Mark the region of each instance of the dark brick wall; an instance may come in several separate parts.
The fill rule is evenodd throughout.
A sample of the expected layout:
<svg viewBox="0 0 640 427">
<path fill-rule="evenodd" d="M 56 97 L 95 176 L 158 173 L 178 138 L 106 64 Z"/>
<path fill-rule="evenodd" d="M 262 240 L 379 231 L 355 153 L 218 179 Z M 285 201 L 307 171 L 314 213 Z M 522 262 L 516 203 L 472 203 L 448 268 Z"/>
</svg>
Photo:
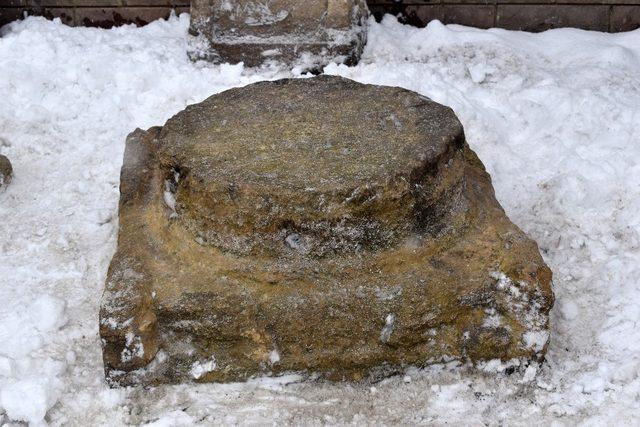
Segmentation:
<svg viewBox="0 0 640 427">
<path fill-rule="evenodd" d="M 563 27 L 573 27 L 591 30 L 616 32 L 633 30 L 640 27 L 640 0 L 430 0 L 414 1 L 369 0 L 370 8 L 378 19 L 385 13 L 398 14 L 403 22 L 420 26 L 434 19 L 447 23 L 459 24 L 483 28 L 497 27 L 516 30 L 534 31 L 534 32 Z"/>
<path fill-rule="evenodd" d="M 640 0 L 403 0 L 369 0 L 369 6 L 378 20 L 385 12 L 398 15 L 401 21 L 414 25 L 422 26 L 434 19 L 447 23 L 453 23 L 483 28 L 498 27 L 517 30 L 538 31 L 561 27 L 577 27 L 591 30 L 615 32 L 632 30 L 640 27 Z M 0 26 L 25 15 L 43 15 L 49 18 L 60 17 L 62 21 L 70 25 L 109 27 L 126 23 L 144 24 L 159 18 L 167 18 L 173 8 L 177 13 L 189 12 L 189 0 L 0 0 Z"/>
<path fill-rule="evenodd" d="M 140 26 L 160 18 L 167 18 L 174 9 L 178 14 L 189 11 L 190 0 L 0 0 L 0 26 L 25 15 L 40 15 L 51 19 L 58 17 L 66 24 L 74 26 L 94 26 L 107 28 L 127 23 L 134 23 Z"/>
</svg>

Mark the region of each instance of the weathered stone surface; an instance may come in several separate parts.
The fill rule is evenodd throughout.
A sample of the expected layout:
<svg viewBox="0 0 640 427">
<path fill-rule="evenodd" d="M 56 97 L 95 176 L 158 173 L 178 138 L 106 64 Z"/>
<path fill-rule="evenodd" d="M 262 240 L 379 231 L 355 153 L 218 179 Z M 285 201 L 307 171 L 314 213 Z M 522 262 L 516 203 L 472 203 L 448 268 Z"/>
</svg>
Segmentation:
<svg viewBox="0 0 640 427">
<path fill-rule="evenodd" d="M 332 379 L 358 379 L 388 374 L 412 365 L 422 365 L 448 359 L 542 359 L 548 339 L 548 313 L 552 305 L 551 275 L 533 242 L 507 218 L 495 198 L 489 175 L 466 143 L 462 127 L 452 110 L 405 89 L 364 85 L 341 78 L 323 76 L 318 78 L 264 82 L 228 91 L 191 106 L 162 126 L 129 135 L 121 178 L 120 227 L 118 248 L 109 270 L 100 316 L 106 377 L 113 384 L 201 381 L 232 381 L 290 371 L 313 372 Z"/>
<path fill-rule="evenodd" d="M 324 65 L 332 61 L 356 64 L 366 41 L 368 11 L 365 0 L 336 0 L 305 2 L 294 0 L 272 0 L 268 2 L 252 0 L 193 0 L 191 4 L 191 34 L 195 36 L 191 41 L 190 54 L 192 58 L 234 63 L 243 62 L 248 66 L 257 66 L 271 60 L 292 64 L 301 64 L 308 67 Z"/>
<path fill-rule="evenodd" d="M 0 190 L 6 187 L 12 180 L 13 172 L 12 166 L 8 158 L 4 155 L 0 155 Z"/>
</svg>

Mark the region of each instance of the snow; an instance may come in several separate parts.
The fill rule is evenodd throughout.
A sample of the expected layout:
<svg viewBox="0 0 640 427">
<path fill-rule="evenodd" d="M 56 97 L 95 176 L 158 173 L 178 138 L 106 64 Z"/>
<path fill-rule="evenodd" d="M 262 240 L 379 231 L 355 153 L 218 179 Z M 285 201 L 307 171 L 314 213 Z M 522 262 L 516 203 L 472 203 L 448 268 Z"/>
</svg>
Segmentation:
<svg viewBox="0 0 640 427">
<path fill-rule="evenodd" d="M 165 182 L 165 190 L 163 194 L 163 198 L 166 205 L 175 215 L 176 209 L 176 201 L 174 193 L 173 193 L 171 188 L 171 184 L 168 180 L 166 181 Z"/>
<path fill-rule="evenodd" d="M 208 373 L 213 371 L 217 368 L 217 364 L 215 358 L 213 357 L 208 360 L 201 362 L 195 362 L 192 366 L 191 370 L 191 374 L 194 379 L 198 379 Z"/>
<path fill-rule="evenodd" d="M 549 333 L 546 331 L 535 330 L 527 332 L 523 335 L 523 339 L 525 344 L 527 348 L 530 348 L 537 352 L 542 351 L 544 347 L 547 343 L 549 339 Z"/>
<path fill-rule="evenodd" d="M 394 314 L 390 313 L 385 318 L 385 324 L 381 331 L 379 340 L 384 343 L 388 343 L 390 339 L 394 329 L 395 325 L 395 320 L 396 318 Z"/>
<path fill-rule="evenodd" d="M 278 363 L 280 360 L 280 356 L 279 352 L 275 349 L 269 353 L 269 363 L 273 365 L 274 364 Z"/>
<path fill-rule="evenodd" d="M 47 411 L 55 402 L 59 393 L 54 385 L 55 379 L 44 377 L 35 377 L 17 380 L 10 380 L 4 384 L 0 393 L 0 403 L 5 410 L 10 419 L 21 421 L 28 421 L 35 423 L 43 420 Z"/>
<path fill-rule="evenodd" d="M 498 198 L 511 219 L 536 240 L 554 275 L 557 304 L 552 313 L 552 332 L 546 363 L 523 367 L 492 360 L 475 369 L 452 362 L 407 372 L 374 385 L 303 381 L 297 376 L 255 380 L 241 384 L 163 386 L 154 388 L 109 389 L 104 383 L 97 323 L 99 298 L 116 241 L 119 172 L 126 135 L 135 129 L 160 125 L 181 109 L 225 89 L 265 79 L 299 75 L 299 68 L 287 73 L 273 68 L 246 71 L 242 66 L 193 64 L 186 57 L 187 14 L 140 28 L 129 26 L 108 30 L 68 27 L 36 17 L 3 27 L 0 42 L 0 152 L 11 159 L 16 177 L 0 198 L 0 424 L 11 421 L 81 425 L 146 424 L 158 425 L 291 423 L 296 424 L 479 424 L 633 425 L 640 416 L 640 129 L 640 31 L 614 35 L 566 29 L 534 34 L 431 24 L 425 29 L 404 27 L 391 17 L 372 25 L 363 60 L 357 67 L 330 65 L 324 70 L 363 82 L 403 86 L 452 107 L 464 124 L 467 138 L 491 173 Z M 531 336 L 532 345 L 542 338 Z"/>
</svg>

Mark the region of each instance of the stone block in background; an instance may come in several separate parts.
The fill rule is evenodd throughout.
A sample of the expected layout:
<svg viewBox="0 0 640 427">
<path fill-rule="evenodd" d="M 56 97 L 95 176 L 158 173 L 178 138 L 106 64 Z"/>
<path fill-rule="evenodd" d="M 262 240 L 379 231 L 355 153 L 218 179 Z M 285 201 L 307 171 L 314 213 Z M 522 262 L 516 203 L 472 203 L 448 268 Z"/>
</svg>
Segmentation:
<svg viewBox="0 0 640 427">
<path fill-rule="evenodd" d="M 191 25 L 190 32 L 194 36 L 191 41 L 190 54 L 192 58 L 234 63 L 244 62 L 245 66 L 258 66 L 268 61 L 277 61 L 290 65 L 300 64 L 309 68 L 325 65 L 333 61 L 349 64 L 356 64 L 366 42 L 368 10 L 365 0 L 338 0 L 316 1 L 282 0 L 261 1 L 257 0 L 192 0 L 191 5 Z"/>
<path fill-rule="evenodd" d="M 466 142 L 462 126 L 451 109 L 404 89 L 361 84 L 337 77 L 322 77 L 264 82 L 226 91 L 185 109 L 161 127 L 136 131 L 128 137 L 121 179 L 118 247 L 110 266 L 100 312 L 100 329 L 106 378 L 112 385 L 231 381 L 290 372 L 314 373 L 335 380 L 377 378 L 415 366 L 448 360 L 543 359 L 549 338 L 548 317 L 553 301 L 551 275 L 534 242 L 509 220 L 495 198 L 489 175 Z"/>
</svg>

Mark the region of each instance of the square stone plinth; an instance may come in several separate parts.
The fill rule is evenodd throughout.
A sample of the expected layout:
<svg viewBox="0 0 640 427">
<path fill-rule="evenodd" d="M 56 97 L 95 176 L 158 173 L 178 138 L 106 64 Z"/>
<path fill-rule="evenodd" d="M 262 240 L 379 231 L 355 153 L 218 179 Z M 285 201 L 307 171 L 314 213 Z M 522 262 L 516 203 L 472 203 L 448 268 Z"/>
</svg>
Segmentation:
<svg viewBox="0 0 640 427">
<path fill-rule="evenodd" d="M 365 0 L 339 0 L 317 1 L 277 0 L 264 1 L 250 0 L 193 0 L 191 4 L 191 33 L 190 56 L 195 59 L 205 59 L 217 62 L 243 63 L 247 66 L 257 66 L 269 61 L 275 61 L 291 65 L 299 64 L 308 67 L 324 65 L 332 61 L 354 65 L 358 61 L 366 40 L 368 11 Z"/>
<path fill-rule="evenodd" d="M 495 198 L 488 173 L 466 143 L 461 124 L 450 109 L 405 89 L 366 85 L 336 77 L 260 82 L 218 94 L 177 114 L 162 127 L 136 131 L 128 137 L 122 173 L 118 249 L 110 265 L 99 319 L 106 376 L 112 384 L 147 384 L 188 381 L 236 381 L 258 376 L 300 372 L 336 379 L 365 379 L 445 360 L 542 359 L 548 342 L 548 315 L 553 302 L 551 275 L 534 242 L 509 220 Z"/>
</svg>

